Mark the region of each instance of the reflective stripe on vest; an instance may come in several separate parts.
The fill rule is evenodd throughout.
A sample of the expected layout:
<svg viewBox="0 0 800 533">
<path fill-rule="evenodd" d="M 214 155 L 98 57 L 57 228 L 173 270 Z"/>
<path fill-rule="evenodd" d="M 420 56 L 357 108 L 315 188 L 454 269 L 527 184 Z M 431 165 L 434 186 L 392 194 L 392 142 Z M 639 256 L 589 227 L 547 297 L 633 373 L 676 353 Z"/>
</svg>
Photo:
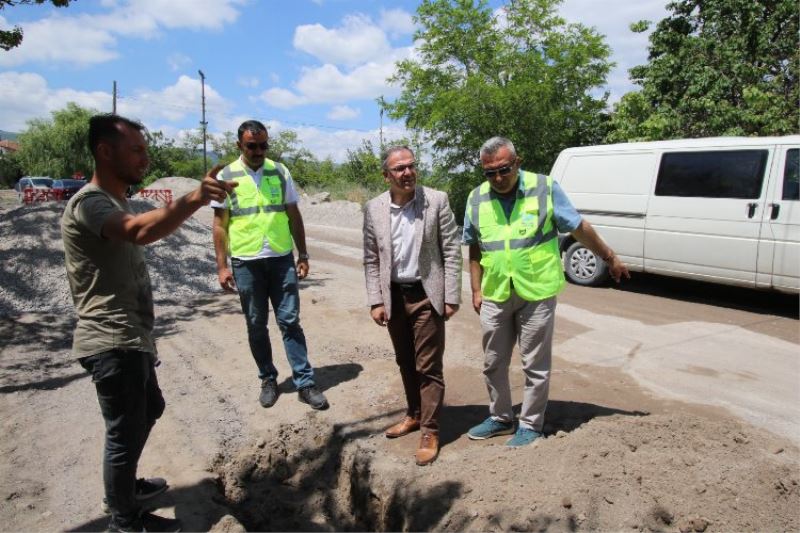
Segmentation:
<svg viewBox="0 0 800 533">
<path fill-rule="evenodd" d="M 483 272 L 481 286 L 483 297 L 488 300 L 502 302 L 510 299 L 512 284 L 516 293 L 524 299 L 531 301 L 543 300 L 559 293 L 565 282 L 558 248 L 557 233 L 553 217 L 552 178 L 521 171 L 519 178 L 522 183 L 516 192 L 517 196 L 511 215 L 507 218 L 500 202 L 487 181 L 471 192 L 467 203 L 471 220 L 478 232 Z"/>
<path fill-rule="evenodd" d="M 251 257 L 257 255 L 262 250 L 265 239 L 273 251 L 280 254 L 291 251 L 293 244 L 285 205 L 286 181 L 281 165 L 265 158 L 262 177 L 259 188 L 245 169 L 242 160 L 238 159 L 222 170 L 221 175 L 222 180 L 238 182 L 238 186 L 229 193 L 230 205 L 230 220 L 228 229 L 230 254 L 235 257 Z"/>
</svg>

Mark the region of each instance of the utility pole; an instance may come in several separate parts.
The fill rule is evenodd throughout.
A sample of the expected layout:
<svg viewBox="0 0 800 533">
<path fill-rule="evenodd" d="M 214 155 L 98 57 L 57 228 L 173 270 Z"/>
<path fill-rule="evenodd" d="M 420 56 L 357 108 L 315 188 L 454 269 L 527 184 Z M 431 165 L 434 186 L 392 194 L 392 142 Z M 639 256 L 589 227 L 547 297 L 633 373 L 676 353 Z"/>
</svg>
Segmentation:
<svg viewBox="0 0 800 533">
<path fill-rule="evenodd" d="M 205 76 L 202 70 L 198 70 L 201 80 L 201 93 L 202 115 L 202 119 L 201 123 L 203 135 L 203 149 L 204 171 L 204 175 L 207 174 L 207 148 L 206 143 L 207 137 L 206 133 L 207 129 L 207 124 L 205 114 L 205 103 L 204 88 Z"/>
<path fill-rule="evenodd" d="M 384 149 L 383 126 L 384 107 L 385 103 L 383 96 L 380 96 L 377 100 L 377 102 L 380 107 L 380 130 L 379 128 L 380 146 L 379 151 L 382 153 Z"/>
<path fill-rule="evenodd" d="M 116 114 L 117 105 L 117 83 L 115 79 L 113 82 L 113 87 L 112 108 L 112 114 Z"/>
</svg>

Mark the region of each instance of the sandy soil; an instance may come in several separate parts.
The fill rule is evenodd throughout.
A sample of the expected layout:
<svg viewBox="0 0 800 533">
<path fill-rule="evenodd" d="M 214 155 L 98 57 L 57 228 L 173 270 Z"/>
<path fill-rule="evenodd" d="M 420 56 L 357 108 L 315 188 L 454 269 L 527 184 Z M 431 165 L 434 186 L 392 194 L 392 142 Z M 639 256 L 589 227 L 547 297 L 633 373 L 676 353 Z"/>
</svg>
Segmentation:
<svg viewBox="0 0 800 533">
<path fill-rule="evenodd" d="M 412 463 L 418 434 L 387 441 L 381 433 L 403 413 L 402 391 L 387 332 L 371 323 L 364 306 L 363 276 L 353 233 L 309 225 L 312 276 L 301 285 L 301 315 L 318 381 L 332 403 L 329 410 L 315 413 L 297 400 L 280 342 L 273 343 L 282 394 L 275 407 L 265 411 L 257 402 L 259 388 L 236 295 L 217 294 L 157 309 L 160 358 L 159 376 L 168 408 L 153 432 L 141 462 L 140 475 L 168 477 L 172 489 L 157 501 L 160 513 L 181 518 L 187 530 L 405 530 L 790 531 L 800 530 L 800 452 L 792 440 L 749 424 L 720 408 L 667 399 L 643 388 L 619 369 L 570 360 L 562 351 L 579 325 L 558 322 L 546 437 L 529 448 L 506 450 L 502 438 L 472 443 L 465 432 L 487 415 L 477 316 L 465 307 L 448 325 L 445 373 L 447 389 L 440 458 L 431 467 L 419 468 Z M 101 508 L 102 421 L 90 379 L 68 356 L 73 317 L 30 313 L 15 318 L 0 317 L 0 457 L 0 531 L 102 530 L 108 521 Z M 515 400 L 521 397 L 522 377 L 516 360 L 511 369 Z M 280 337 L 271 323 L 273 341 Z"/>
</svg>

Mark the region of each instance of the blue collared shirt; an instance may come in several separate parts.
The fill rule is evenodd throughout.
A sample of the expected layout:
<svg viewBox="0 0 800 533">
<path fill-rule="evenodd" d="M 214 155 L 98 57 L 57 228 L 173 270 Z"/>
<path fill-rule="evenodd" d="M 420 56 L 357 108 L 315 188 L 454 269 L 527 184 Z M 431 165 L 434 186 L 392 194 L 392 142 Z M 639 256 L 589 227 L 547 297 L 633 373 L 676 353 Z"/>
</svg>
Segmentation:
<svg viewBox="0 0 800 533">
<path fill-rule="evenodd" d="M 560 233 L 569 233 L 576 229 L 580 224 L 582 220 L 581 216 L 571 203 L 567 196 L 556 181 L 553 181 L 552 193 L 555 225 Z M 478 233 L 470 218 L 470 209 L 468 208 L 465 213 L 463 229 L 462 244 L 465 245 L 477 244 L 479 242 Z M 498 199 L 503 207 L 506 217 L 509 219 L 518 198 L 518 195 L 511 195 L 504 197 L 498 195 Z M 524 190 L 523 175 L 520 170 L 518 182 L 518 191 Z"/>
</svg>

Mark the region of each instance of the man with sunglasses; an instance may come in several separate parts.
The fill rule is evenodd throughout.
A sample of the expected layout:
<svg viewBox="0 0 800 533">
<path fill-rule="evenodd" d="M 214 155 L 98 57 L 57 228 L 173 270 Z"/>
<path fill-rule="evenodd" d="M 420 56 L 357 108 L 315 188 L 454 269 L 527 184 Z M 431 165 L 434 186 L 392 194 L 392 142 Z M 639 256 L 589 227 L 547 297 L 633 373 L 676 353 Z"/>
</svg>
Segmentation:
<svg viewBox="0 0 800 533">
<path fill-rule="evenodd" d="M 421 466 L 431 464 L 438 456 L 439 415 L 444 395 L 443 358 L 445 343 L 445 321 L 457 311 L 460 303 L 461 281 L 461 254 L 456 222 L 445 193 L 418 185 L 414 153 L 406 146 L 392 146 L 386 150 L 383 159 L 383 174 L 389 190 L 368 202 L 364 210 L 364 263 L 368 301 L 371 317 L 377 325 L 388 328 L 395 351 L 407 402 L 407 409 L 404 418 L 385 432 L 387 438 L 397 438 L 418 430 L 422 433 L 416 455 L 416 463 Z"/>
<path fill-rule="evenodd" d="M 629 277 L 628 270 L 587 221 L 582 219 L 553 178 L 521 170 L 519 158 L 511 141 L 502 137 L 493 137 L 484 143 L 479 153 L 485 181 L 468 196 L 462 242 L 468 246 L 473 309 L 479 314 L 483 334 L 482 343 L 485 354 L 484 375 L 490 398 L 490 417 L 467 432 L 470 439 L 481 440 L 500 435 L 515 435 L 505 443 L 509 448 L 528 445 L 541 436 L 548 396 L 556 297 L 565 284 L 557 237 L 559 232 L 569 233 L 607 263 L 610 274 L 617 283 L 622 276 Z M 518 342 L 525 375 L 525 384 L 518 426 L 515 430 L 508 372 L 514 342 Z"/>
<path fill-rule="evenodd" d="M 259 402 L 267 409 L 276 403 L 279 393 L 277 382 L 278 371 L 273 363 L 273 355 L 267 327 L 269 300 L 272 306 L 281 333 L 286 354 L 292 370 L 292 379 L 300 400 L 315 409 L 327 409 L 328 403 L 322 392 L 315 385 L 313 369 L 308 360 L 306 340 L 299 319 L 299 302 L 298 279 L 305 279 L 309 270 L 309 258 L 306 247 L 303 219 L 297 205 L 298 196 L 288 169 L 283 164 L 267 159 L 268 132 L 260 121 L 248 120 L 239 126 L 237 145 L 241 152 L 240 158 L 225 167 L 218 175 L 218 179 L 236 182 L 239 186 L 222 202 L 211 202 L 214 211 L 213 235 L 219 282 L 224 291 L 238 291 L 247 327 L 250 349 L 257 366 L 261 384 Z M 298 248 L 298 260 L 294 261 L 293 246 Z M 229 253 L 232 268 L 227 267 Z"/>
</svg>

